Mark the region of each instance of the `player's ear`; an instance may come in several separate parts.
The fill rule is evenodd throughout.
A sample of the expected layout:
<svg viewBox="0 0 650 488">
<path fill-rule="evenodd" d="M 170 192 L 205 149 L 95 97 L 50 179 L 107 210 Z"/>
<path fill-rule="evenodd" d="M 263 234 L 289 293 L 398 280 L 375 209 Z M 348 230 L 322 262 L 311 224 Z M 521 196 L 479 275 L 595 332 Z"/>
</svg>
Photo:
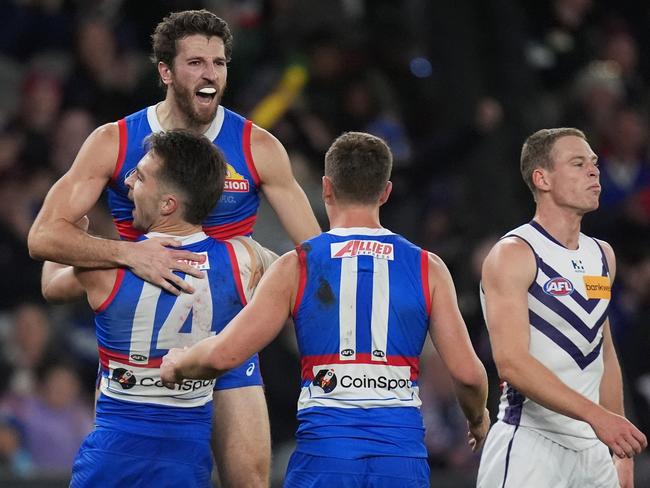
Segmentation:
<svg viewBox="0 0 650 488">
<path fill-rule="evenodd" d="M 331 180 L 328 176 L 322 176 L 322 195 L 323 201 L 327 204 L 331 204 L 333 200 L 334 196 L 333 188 Z"/>
<path fill-rule="evenodd" d="M 537 168 L 533 170 L 531 177 L 534 186 L 539 189 L 543 191 L 548 191 L 550 188 L 550 183 L 548 175 L 546 171 L 542 168 Z"/>
<path fill-rule="evenodd" d="M 171 84 L 172 80 L 172 71 L 170 66 L 165 63 L 161 61 L 157 66 L 158 71 L 163 84 L 167 86 Z"/>
<path fill-rule="evenodd" d="M 160 204 L 160 209 L 161 215 L 166 216 L 170 215 L 174 213 L 178 210 L 180 202 L 176 196 L 172 194 L 166 194 L 162 196 Z"/>
<path fill-rule="evenodd" d="M 380 196 L 379 200 L 379 204 L 380 206 L 384 204 L 388 199 L 392 190 L 392 182 L 388 181 L 385 188 Z"/>
</svg>

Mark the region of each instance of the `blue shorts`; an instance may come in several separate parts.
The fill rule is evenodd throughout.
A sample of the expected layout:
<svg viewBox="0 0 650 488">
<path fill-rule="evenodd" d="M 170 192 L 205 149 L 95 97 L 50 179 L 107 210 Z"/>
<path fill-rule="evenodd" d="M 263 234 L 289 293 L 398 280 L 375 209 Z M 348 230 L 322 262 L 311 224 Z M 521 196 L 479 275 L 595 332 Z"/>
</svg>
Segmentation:
<svg viewBox="0 0 650 488">
<path fill-rule="evenodd" d="M 358 459 L 346 459 L 316 456 L 294 452 L 289 462 L 283 488 L 328 488 L 332 487 L 345 488 L 428 488 L 430 484 L 430 471 L 427 460 L 423 458 L 380 456 L 376 456 Z"/>
<path fill-rule="evenodd" d="M 124 432 L 99 428 L 90 433 L 83 442 L 73 464 L 70 488 L 136 488 L 159 488 L 169 486 L 178 486 L 196 488 L 211 488 L 212 456 L 208 440 L 203 442 L 184 439 L 160 438 L 131 434 Z"/>
<path fill-rule="evenodd" d="M 214 390 L 223 390 L 251 386 L 264 385 L 259 365 L 259 359 L 258 354 L 255 354 L 241 365 L 230 370 L 218 379 L 214 386 Z"/>
</svg>

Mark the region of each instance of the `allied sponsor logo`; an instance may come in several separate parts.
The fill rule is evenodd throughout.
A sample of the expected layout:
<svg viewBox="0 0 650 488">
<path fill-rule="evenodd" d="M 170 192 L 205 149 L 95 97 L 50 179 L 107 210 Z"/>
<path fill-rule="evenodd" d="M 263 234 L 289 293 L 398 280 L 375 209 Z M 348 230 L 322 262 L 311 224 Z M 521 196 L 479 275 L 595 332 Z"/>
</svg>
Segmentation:
<svg viewBox="0 0 650 488">
<path fill-rule="evenodd" d="M 337 378 L 333 368 L 328 369 L 322 369 L 317 373 L 312 382 L 313 385 L 321 388 L 325 393 L 329 393 L 335 389 L 337 385 Z"/>
<path fill-rule="evenodd" d="M 202 255 L 205 257 L 204 261 L 200 263 L 196 261 L 186 260 L 177 260 L 178 262 L 182 262 L 188 264 L 193 267 L 199 270 L 206 270 L 210 269 L 210 265 L 207 251 L 203 251 L 205 252 L 197 252 L 196 254 Z"/>
<path fill-rule="evenodd" d="M 236 172 L 236 170 L 230 164 L 226 164 L 227 168 L 226 178 L 224 184 L 224 192 L 248 192 L 250 188 L 249 181 L 242 175 Z"/>
<path fill-rule="evenodd" d="M 608 276 L 590 276 L 588 275 L 583 277 L 585 287 L 587 296 L 590 299 L 611 299 L 611 283 Z"/>
<path fill-rule="evenodd" d="M 343 242 L 331 243 L 331 258 L 349 258 L 359 256 L 371 256 L 379 259 L 394 260 L 394 248 L 392 243 L 384 243 L 372 240 L 358 240 L 356 239 Z"/>
<path fill-rule="evenodd" d="M 567 279 L 562 277 L 555 277 L 546 282 L 543 287 L 544 292 L 549 295 L 556 296 L 563 296 L 570 295 L 574 290 L 573 284 Z"/>
</svg>

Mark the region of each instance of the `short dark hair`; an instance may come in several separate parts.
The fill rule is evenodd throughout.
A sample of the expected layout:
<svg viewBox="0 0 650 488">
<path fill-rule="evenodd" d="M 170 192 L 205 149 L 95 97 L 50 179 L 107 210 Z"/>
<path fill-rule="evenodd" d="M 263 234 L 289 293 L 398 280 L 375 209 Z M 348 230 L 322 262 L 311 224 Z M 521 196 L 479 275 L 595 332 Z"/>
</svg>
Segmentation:
<svg viewBox="0 0 650 488">
<path fill-rule="evenodd" d="M 161 164 L 156 176 L 162 185 L 180 192 L 183 203 L 182 209 L 184 220 L 195 225 L 201 224 L 215 206 L 223 191 L 226 172 L 226 165 L 224 157 L 221 152 L 212 142 L 202 135 L 198 135 L 186 130 L 173 130 L 165 132 L 152 133 L 146 140 L 147 148 L 161 159 Z"/>
<path fill-rule="evenodd" d="M 335 197 L 344 202 L 352 203 L 371 204 L 376 202 L 383 192 L 390 177 L 393 159 L 390 149 L 383 140 L 370 134 L 358 132 L 347 132 L 338 137 L 330 147 L 325 156 L 325 176 L 329 177 L 332 183 Z"/>
<path fill-rule="evenodd" d="M 208 37 L 220 37 L 224 42 L 226 61 L 230 61 L 232 52 L 233 37 L 228 25 L 225 21 L 206 9 L 201 10 L 189 10 L 171 13 L 158 24 L 152 36 L 153 53 L 151 59 L 154 63 L 163 62 L 171 68 L 177 53 L 177 41 L 191 35 L 198 34 Z"/>
<path fill-rule="evenodd" d="M 527 138 L 522 148 L 520 162 L 520 168 L 522 177 L 535 198 L 536 196 L 536 188 L 532 180 L 532 173 L 537 168 L 552 169 L 553 163 L 551 153 L 555 143 L 560 138 L 568 136 L 575 136 L 587 140 L 586 136 L 581 130 L 574 128 L 553 128 L 539 130 Z"/>
</svg>

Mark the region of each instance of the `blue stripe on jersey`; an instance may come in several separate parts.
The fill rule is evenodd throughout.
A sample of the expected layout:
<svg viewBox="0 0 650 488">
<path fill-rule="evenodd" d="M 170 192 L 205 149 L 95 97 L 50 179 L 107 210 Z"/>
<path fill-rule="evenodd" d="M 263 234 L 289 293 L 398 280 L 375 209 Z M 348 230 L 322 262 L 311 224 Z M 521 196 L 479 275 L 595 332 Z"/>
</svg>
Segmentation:
<svg viewBox="0 0 650 488">
<path fill-rule="evenodd" d="M 427 458 L 427 453 L 424 443 L 424 427 L 419 409 L 412 407 L 401 407 L 398 413 L 394 407 L 366 409 L 325 407 L 316 407 L 299 411 L 297 417 L 300 424 L 297 433 L 297 444 L 296 451 L 312 455 L 349 459 L 355 459 L 371 456 L 397 456 Z"/>
<path fill-rule="evenodd" d="M 211 436 L 212 401 L 200 407 L 187 408 L 164 406 L 148 403 L 134 403 L 108 397 L 102 394 L 98 398 L 96 406 L 96 426 L 126 432 L 132 434 L 166 438 L 202 440 L 209 440 Z"/>
<path fill-rule="evenodd" d="M 244 134 L 245 118 L 223 107 L 224 117 L 223 123 L 214 143 L 223 153 L 228 165 L 228 175 L 226 179 L 226 188 L 221 198 L 204 222 L 205 227 L 229 225 L 253 218 L 257 213 L 259 205 L 259 190 L 255 176 L 251 174 L 244 149 Z M 127 137 L 125 159 L 119 172 L 107 187 L 108 202 L 114 221 L 132 221 L 133 204 L 128 198 L 128 189 L 124 183 L 125 178 L 136 166 L 145 153 L 144 140 L 153 130 L 148 121 L 147 114 L 149 107 L 125 117 Z"/>
</svg>

